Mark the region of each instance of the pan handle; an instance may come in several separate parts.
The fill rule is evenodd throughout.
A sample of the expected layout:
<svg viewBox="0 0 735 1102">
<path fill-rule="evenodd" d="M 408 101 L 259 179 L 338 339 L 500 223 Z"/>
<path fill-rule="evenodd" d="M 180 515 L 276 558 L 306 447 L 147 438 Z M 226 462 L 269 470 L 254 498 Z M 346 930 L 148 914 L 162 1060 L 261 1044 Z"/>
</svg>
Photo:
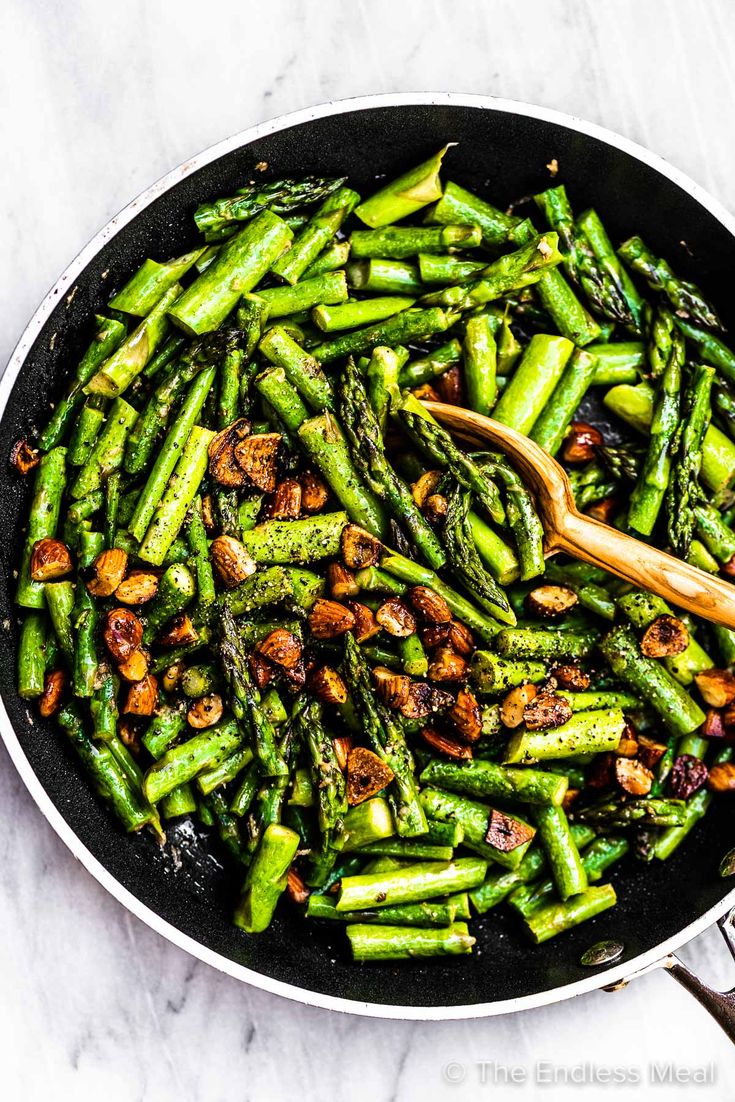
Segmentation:
<svg viewBox="0 0 735 1102">
<path fill-rule="evenodd" d="M 678 958 L 672 954 L 662 960 L 661 964 L 672 977 L 696 998 L 718 1023 L 733 1043 L 735 1043 L 735 989 L 725 992 L 719 992 L 705 983 Z M 735 908 L 725 916 L 718 923 L 732 955 L 735 959 Z"/>
</svg>

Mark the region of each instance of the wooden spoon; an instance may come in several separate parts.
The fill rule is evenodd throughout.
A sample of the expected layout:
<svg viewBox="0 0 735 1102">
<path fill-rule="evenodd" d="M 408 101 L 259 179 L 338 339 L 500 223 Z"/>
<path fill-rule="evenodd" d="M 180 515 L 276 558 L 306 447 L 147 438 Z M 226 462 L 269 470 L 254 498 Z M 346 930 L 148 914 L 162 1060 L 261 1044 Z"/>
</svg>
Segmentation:
<svg viewBox="0 0 735 1102">
<path fill-rule="evenodd" d="M 560 464 L 526 436 L 488 417 L 448 404 L 425 401 L 425 408 L 458 438 L 472 445 L 492 445 L 505 453 L 534 495 L 545 534 L 545 554 L 563 552 L 604 569 L 663 598 L 668 602 L 713 622 L 735 629 L 735 584 L 709 574 L 597 520 L 582 514 L 576 508 L 570 483 Z"/>
</svg>

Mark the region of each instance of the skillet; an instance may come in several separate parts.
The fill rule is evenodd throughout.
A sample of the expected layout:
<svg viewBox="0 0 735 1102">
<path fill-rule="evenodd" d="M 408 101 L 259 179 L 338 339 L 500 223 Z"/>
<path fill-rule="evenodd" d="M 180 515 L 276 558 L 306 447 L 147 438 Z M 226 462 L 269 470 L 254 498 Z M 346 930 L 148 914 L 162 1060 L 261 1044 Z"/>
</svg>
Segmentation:
<svg viewBox="0 0 735 1102">
<path fill-rule="evenodd" d="M 97 800 L 51 725 L 30 712 L 15 690 L 16 615 L 12 598 L 30 486 L 0 462 L 0 527 L 5 534 L 0 551 L 0 733 L 24 781 L 43 814 L 79 860 L 127 909 L 191 954 L 255 986 L 310 1004 L 375 1016 L 432 1020 L 493 1015 L 546 1004 L 601 987 L 618 987 L 634 975 L 661 963 L 703 1002 L 735 1041 L 735 997 L 711 991 L 670 954 L 718 919 L 734 953 L 735 889 L 717 874 L 719 859 L 735 842 L 733 806 L 721 799 L 670 861 L 646 866 L 629 859 L 614 876 L 620 902 L 610 911 L 547 945 L 530 946 L 512 915 L 497 910 L 472 923 L 478 942 L 472 957 L 363 966 L 348 961 L 341 932 L 308 923 L 284 906 L 267 934 L 247 938 L 230 923 L 238 879 L 222 866 L 219 851 L 185 822 L 172 827 L 165 850 L 145 836 L 126 836 Z M 717 304 L 729 329 L 735 325 L 735 304 L 722 290 L 731 286 L 735 220 L 693 182 L 645 150 L 605 130 L 549 110 L 478 96 L 408 94 L 376 96 L 324 105 L 262 124 L 210 148 L 158 181 L 101 230 L 61 276 L 28 325 L 0 383 L 0 456 L 8 456 L 13 443 L 45 420 L 49 403 L 62 391 L 64 371 L 88 341 L 90 318 L 146 257 L 177 255 L 195 244 L 192 210 L 204 198 L 233 192 L 264 161 L 270 175 L 349 175 L 350 186 L 369 193 L 377 172 L 392 177 L 450 141 L 459 143 L 446 157 L 444 174 L 502 206 L 549 186 L 549 165 L 555 157 L 574 206 L 593 205 L 601 212 L 614 241 L 640 231 L 654 251 L 667 256 L 683 277 L 695 279 Z M 583 951 L 602 938 L 621 942 L 624 951 L 614 964 L 591 969 L 580 964 Z"/>
</svg>

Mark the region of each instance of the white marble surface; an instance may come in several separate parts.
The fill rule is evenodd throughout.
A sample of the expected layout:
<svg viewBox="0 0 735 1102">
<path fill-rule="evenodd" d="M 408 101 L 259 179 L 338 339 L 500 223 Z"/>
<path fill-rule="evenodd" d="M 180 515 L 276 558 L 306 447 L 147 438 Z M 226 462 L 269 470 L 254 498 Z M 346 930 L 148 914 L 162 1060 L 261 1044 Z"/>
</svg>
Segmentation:
<svg viewBox="0 0 735 1102">
<path fill-rule="evenodd" d="M 5 0 L 0 7 L 0 133 L 4 155 L 0 184 L 0 319 L 0 362 L 4 363 L 26 320 L 58 273 L 93 232 L 151 180 L 206 145 L 259 120 L 328 99 L 382 91 L 447 90 L 497 94 L 571 111 L 618 130 L 679 164 L 735 211 L 735 151 L 731 125 L 735 109 L 735 5 L 729 0 L 291 0 L 129 1 L 116 5 L 86 0 Z M 78 1101 L 268 1101 L 297 1092 L 301 1098 L 397 1099 L 568 1097 L 576 1091 L 533 1084 L 534 1060 L 640 1068 L 645 1085 L 578 1087 L 586 1098 L 733 1098 L 735 1061 L 726 1039 L 691 999 L 662 974 L 649 975 L 617 995 L 602 994 L 505 1019 L 436 1024 L 381 1022 L 308 1009 L 246 987 L 192 960 L 122 910 L 73 859 L 46 824 L 0 750 L 0 1096 L 8 1101 L 74 1097 Z M 735 969 L 713 930 L 687 949 L 684 956 L 712 980 L 732 987 Z M 697 1087 L 646 1085 L 648 1063 L 713 1064 L 715 1082 Z M 529 1081 L 512 1085 L 483 1082 L 478 1060 L 525 1067 Z M 443 1069 L 452 1060 L 466 1069 L 464 1082 L 449 1082 Z"/>
</svg>

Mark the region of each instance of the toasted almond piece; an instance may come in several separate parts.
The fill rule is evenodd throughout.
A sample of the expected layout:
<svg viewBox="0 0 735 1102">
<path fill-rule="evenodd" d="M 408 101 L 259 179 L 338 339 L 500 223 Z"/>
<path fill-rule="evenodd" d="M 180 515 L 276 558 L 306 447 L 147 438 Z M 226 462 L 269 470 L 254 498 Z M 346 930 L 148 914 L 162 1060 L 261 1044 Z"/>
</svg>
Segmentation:
<svg viewBox="0 0 735 1102">
<path fill-rule="evenodd" d="M 652 769 L 656 766 L 667 750 L 667 746 L 643 734 L 638 734 L 638 758 L 647 768 Z"/>
<path fill-rule="evenodd" d="M 623 757 L 617 757 L 615 763 L 615 775 L 617 782 L 624 791 L 635 796 L 645 796 L 650 792 L 654 778 L 653 772 L 639 761 L 634 759 Z"/>
<path fill-rule="evenodd" d="M 355 524 L 349 523 L 343 529 L 341 535 L 341 555 L 345 566 L 352 570 L 356 570 L 374 566 L 379 562 L 382 546 L 379 540 L 370 533 Z"/>
<path fill-rule="evenodd" d="M 322 702 L 335 705 L 345 703 L 348 696 L 346 685 L 339 673 L 331 667 L 324 666 L 312 672 L 309 681 L 309 687 L 314 696 Z"/>
<path fill-rule="evenodd" d="M 37 582 L 48 582 L 65 576 L 73 572 L 73 564 L 69 550 L 63 542 L 54 538 L 46 537 L 35 542 L 32 549 L 30 560 L 30 577 Z"/>
<path fill-rule="evenodd" d="M 224 710 L 222 698 L 219 694 L 213 693 L 201 697 L 194 701 L 187 712 L 187 721 L 190 726 L 196 729 L 206 729 L 217 723 L 221 718 Z"/>
<path fill-rule="evenodd" d="M 354 616 L 355 622 L 352 630 L 357 642 L 361 644 L 380 632 L 380 625 L 378 624 L 374 614 L 369 607 L 359 602 L 350 600 L 348 605 Z"/>
<path fill-rule="evenodd" d="M 108 649 L 113 657 L 117 662 L 125 662 L 141 644 L 143 635 L 143 627 L 141 622 L 129 608 L 118 607 L 107 613 L 103 633 L 104 639 Z"/>
<path fill-rule="evenodd" d="M 40 452 L 30 446 L 25 438 L 16 442 L 11 450 L 10 459 L 10 464 L 22 475 L 26 475 L 40 463 Z"/>
<path fill-rule="evenodd" d="M 735 577 L 735 554 L 725 563 L 720 568 L 722 573 L 729 577 Z"/>
<path fill-rule="evenodd" d="M 619 507 L 619 503 L 617 498 L 613 496 L 609 496 L 589 505 L 585 510 L 586 515 L 606 524 L 610 524 Z"/>
<path fill-rule="evenodd" d="M 360 593 L 360 588 L 355 579 L 354 574 L 341 563 L 333 562 L 327 568 L 327 583 L 331 596 L 336 600 L 343 600 L 351 597 L 355 597 Z"/>
<path fill-rule="evenodd" d="M 254 650 L 249 657 L 249 668 L 254 681 L 258 688 L 261 690 L 265 689 L 272 679 L 274 675 L 274 670 L 271 664 L 256 652 Z"/>
<path fill-rule="evenodd" d="M 216 530 L 216 521 L 214 505 L 211 494 L 205 494 L 202 498 L 202 518 L 207 534 L 210 535 Z"/>
<path fill-rule="evenodd" d="M 328 640 L 340 636 L 353 628 L 356 622 L 354 613 L 347 607 L 334 601 L 322 599 L 317 599 L 309 614 L 309 624 L 311 632 L 316 638 Z"/>
<path fill-rule="evenodd" d="M 735 739 L 735 731 L 731 723 L 724 722 L 733 709 L 729 708 L 724 712 L 713 709 L 708 709 L 706 713 L 706 718 L 701 730 L 703 737 L 713 739 L 722 739 L 728 741 Z"/>
<path fill-rule="evenodd" d="M 162 678 L 162 682 L 164 690 L 169 693 L 174 691 L 178 685 L 185 667 L 184 661 L 179 660 L 167 668 L 164 673 Z"/>
<path fill-rule="evenodd" d="M 553 618 L 566 613 L 576 606 L 578 602 L 577 594 L 571 588 L 561 585 L 545 584 L 536 587 L 528 594 L 526 601 L 529 611 L 535 615 L 545 618 Z"/>
<path fill-rule="evenodd" d="M 536 686 L 530 682 L 510 689 L 501 702 L 500 711 L 501 722 L 506 727 L 513 729 L 518 727 L 523 723 L 525 710 L 538 693 Z"/>
<path fill-rule="evenodd" d="M 651 623 L 644 633 L 641 640 L 641 650 L 644 655 L 651 658 L 660 658 L 672 656 L 682 653 L 689 644 L 689 634 L 686 625 L 676 617 L 664 614 L 658 617 Z"/>
<path fill-rule="evenodd" d="M 253 485 L 267 493 L 272 493 L 276 487 L 277 479 L 278 459 L 283 437 L 277 433 L 263 433 L 249 436 L 235 446 L 235 459 Z"/>
<path fill-rule="evenodd" d="M 141 748 L 141 742 L 139 733 L 136 727 L 135 720 L 129 717 L 122 717 L 118 723 L 118 735 L 125 746 L 137 755 Z"/>
<path fill-rule="evenodd" d="M 306 680 L 306 665 L 302 658 L 294 666 L 289 669 L 281 667 L 279 669 L 285 680 L 288 686 L 293 692 L 301 689 L 305 686 Z"/>
<path fill-rule="evenodd" d="M 694 679 L 702 697 L 707 704 L 714 708 L 721 708 L 732 703 L 735 698 L 735 676 L 727 669 L 710 669 L 694 675 Z"/>
<path fill-rule="evenodd" d="M 397 597 L 391 597 L 380 606 L 375 615 L 378 624 L 389 634 L 395 637 L 402 638 L 409 636 L 416 632 L 416 620 L 407 606 Z"/>
<path fill-rule="evenodd" d="M 148 657 L 146 653 L 142 648 L 138 648 L 123 662 L 118 665 L 118 672 L 123 679 L 130 682 L 139 682 L 145 677 L 148 671 Z"/>
<path fill-rule="evenodd" d="M 458 364 L 454 364 L 445 371 L 436 381 L 436 387 L 440 395 L 440 399 L 446 403 L 456 405 L 461 405 L 463 398 L 462 376 L 460 368 Z"/>
<path fill-rule="evenodd" d="M 315 513 L 320 511 L 326 504 L 329 498 L 329 488 L 322 478 L 313 471 L 308 470 L 299 475 L 302 492 L 301 502 L 303 510 L 308 513 Z"/>
<path fill-rule="evenodd" d="M 704 762 L 692 754 L 680 754 L 674 761 L 669 777 L 669 787 L 671 795 L 678 799 L 687 799 L 700 789 L 706 783 L 708 776 L 708 769 Z"/>
<path fill-rule="evenodd" d="M 452 645 L 449 641 L 452 626 L 450 622 L 435 624 L 431 624 L 421 629 L 421 638 L 424 646 L 432 649 L 443 644 Z"/>
<path fill-rule="evenodd" d="M 436 649 L 429 665 L 427 677 L 432 681 L 449 682 L 464 680 L 467 673 L 467 663 L 463 657 L 457 654 L 449 646 L 441 646 Z"/>
<path fill-rule="evenodd" d="M 562 456 L 565 461 L 571 463 L 581 463 L 588 462 L 595 458 L 597 453 L 597 448 L 604 444 L 604 438 L 598 429 L 588 423 L 580 421 L 573 421 L 567 431 L 562 450 Z"/>
<path fill-rule="evenodd" d="M 54 715 L 60 708 L 67 681 L 67 675 L 63 669 L 56 669 L 46 673 L 44 679 L 44 686 L 42 694 L 39 700 L 39 712 L 42 717 L 48 718 Z"/>
<path fill-rule="evenodd" d="M 123 713 L 134 715 L 149 716 L 154 713 L 158 699 L 158 689 L 156 676 L 147 673 L 144 678 L 137 682 L 130 684 Z"/>
<path fill-rule="evenodd" d="M 408 698 L 405 704 L 401 705 L 398 710 L 407 718 L 424 718 L 436 712 L 444 712 L 453 706 L 454 702 L 452 695 L 424 682 L 417 681 L 410 684 Z"/>
<path fill-rule="evenodd" d="M 308 901 L 310 892 L 302 878 L 293 866 L 288 871 L 286 888 L 286 892 L 292 902 L 298 905 L 302 905 Z"/>
<path fill-rule="evenodd" d="M 447 642 L 456 652 L 464 657 L 469 657 L 475 649 L 475 641 L 471 631 L 461 622 L 457 620 L 452 620 L 450 624 Z"/>
<path fill-rule="evenodd" d="M 390 707 L 396 709 L 402 708 L 408 702 L 411 685 L 411 680 L 407 675 L 396 672 L 386 667 L 379 666 L 374 668 L 372 672 L 378 693 L 382 700 Z"/>
<path fill-rule="evenodd" d="M 459 735 L 464 741 L 471 743 L 478 741 L 482 733 L 482 721 L 480 708 L 477 700 L 473 693 L 464 688 L 459 690 L 455 702 L 449 711 L 449 716 L 455 725 Z"/>
<path fill-rule="evenodd" d="M 586 770 L 585 780 L 587 786 L 596 789 L 606 788 L 612 785 L 615 779 L 615 764 L 617 760 L 616 755 L 612 752 L 603 752 L 596 756 Z"/>
<path fill-rule="evenodd" d="M 438 494 L 432 494 L 427 499 L 423 512 L 429 522 L 433 524 L 438 524 L 447 515 L 448 509 L 448 500 L 444 495 Z"/>
<path fill-rule="evenodd" d="M 568 788 L 563 797 L 561 805 L 566 814 L 570 814 L 581 793 L 581 789 L 575 788 Z"/>
<path fill-rule="evenodd" d="M 240 488 L 246 483 L 245 474 L 236 458 L 235 449 L 238 444 L 249 436 L 250 424 L 246 419 L 240 418 L 215 435 L 210 442 L 208 450 L 209 464 L 209 472 L 211 476 L 219 485 L 231 488 Z"/>
<path fill-rule="evenodd" d="M 411 490 L 414 502 L 421 510 L 425 505 L 427 500 L 436 490 L 443 476 L 442 470 L 431 470 L 423 473 L 417 481 L 411 485 Z"/>
<path fill-rule="evenodd" d="M 302 505 L 302 490 L 301 483 L 293 478 L 286 478 L 279 483 L 275 490 L 274 495 L 269 507 L 268 516 L 272 519 L 295 519 L 300 516 Z"/>
<path fill-rule="evenodd" d="M 256 571 L 256 565 L 242 543 L 231 536 L 225 535 L 220 535 L 212 543 L 210 549 L 211 559 L 223 583 L 229 588 L 233 588 L 240 584 Z"/>
<path fill-rule="evenodd" d="M 525 707 L 523 713 L 523 719 L 528 730 L 541 730 L 559 727 L 568 721 L 572 716 L 572 709 L 568 700 L 564 697 L 551 692 L 542 691 L 537 693 Z"/>
<path fill-rule="evenodd" d="M 271 632 L 257 645 L 256 650 L 262 657 L 275 664 L 289 670 L 294 668 L 302 657 L 302 645 L 294 634 L 282 628 L 277 628 Z"/>
<path fill-rule="evenodd" d="M 535 836 L 535 828 L 494 808 L 490 813 L 485 841 L 496 849 L 502 852 L 510 852 L 529 841 Z"/>
<path fill-rule="evenodd" d="M 158 578 L 156 574 L 143 571 L 134 571 L 118 585 L 114 595 L 122 604 L 139 605 L 145 603 L 155 597 L 158 587 Z"/>
<path fill-rule="evenodd" d="M 428 587 L 420 585 L 411 588 L 407 595 L 414 609 L 426 620 L 433 624 L 450 623 L 452 619 L 451 611 L 445 599 Z"/>
<path fill-rule="evenodd" d="M 87 589 L 94 597 L 108 597 L 115 593 L 125 576 L 128 564 L 128 557 L 126 552 L 117 548 L 103 550 L 95 559 L 92 565 L 94 576 L 87 583 Z"/>
<path fill-rule="evenodd" d="M 436 728 L 428 726 L 421 729 L 420 735 L 424 742 L 436 751 L 452 760 L 461 761 L 471 760 L 473 756 L 472 747 L 465 742 L 461 742 L 440 732 Z"/>
<path fill-rule="evenodd" d="M 157 642 L 166 646 L 177 646 L 190 644 L 196 642 L 199 636 L 189 616 L 185 613 L 180 613 L 171 619 L 166 630 L 157 638 Z"/>
<path fill-rule="evenodd" d="M 332 741 L 337 762 L 343 773 L 346 770 L 348 757 L 353 745 L 353 741 L 351 735 L 335 737 Z"/>
<path fill-rule="evenodd" d="M 711 791 L 719 793 L 735 792 L 735 763 L 730 762 L 714 764 L 710 769 L 706 787 Z"/>
<path fill-rule="evenodd" d="M 616 756 L 628 758 L 638 757 L 639 745 L 636 732 L 630 724 L 626 724 L 615 752 Z"/>
<path fill-rule="evenodd" d="M 421 401 L 432 401 L 436 402 L 441 401 L 438 391 L 428 383 L 425 383 L 411 390 L 412 395 Z"/>
<path fill-rule="evenodd" d="M 355 806 L 374 796 L 385 788 L 394 778 L 393 770 L 373 752 L 366 747 L 353 747 L 348 756 L 347 763 L 347 797 L 349 806 Z"/>
<path fill-rule="evenodd" d="M 570 664 L 555 667 L 552 672 L 559 688 L 563 690 L 572 691 L 583 691 L 589 688 L 591 681 L 589 674 L 578 666 Z"/>
</svg>

